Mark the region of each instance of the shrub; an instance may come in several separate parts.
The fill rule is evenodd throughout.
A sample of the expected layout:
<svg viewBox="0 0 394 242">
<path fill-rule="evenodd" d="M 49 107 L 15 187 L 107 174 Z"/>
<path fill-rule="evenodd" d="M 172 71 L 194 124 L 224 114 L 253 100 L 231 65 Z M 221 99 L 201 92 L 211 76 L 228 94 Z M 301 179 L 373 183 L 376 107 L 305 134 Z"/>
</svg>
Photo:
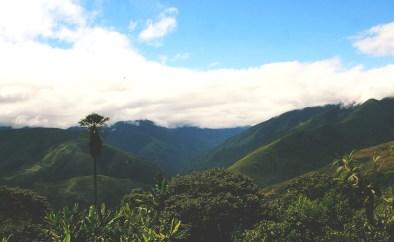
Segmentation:
<svg viewBox="0 0 394 242">
<path fill-rule="evenodd" d="M 49 208 L 46 198 L 28 190 L 3 186 L 0 186 L 0 236 L 7 237 L 7 241 L 15 241 L 19 242 L 40 240 L 41 232 L 41 224 L 45 215 Z"/>
<path fill-rule="evenodd" d="M 201 172 L 195 172 L 189 175 L 175 177 L 169 182 L 167 199 L 164 204 L 164 211 L 170 215 L 177 217 L 190 226 L 190 236 L 187 241 L 230 241 L 232 233 L 237 229 L 246 228 L 251 226 L 259 220 L 260 208 L 260 198 L 257 192 L 257 186 L 248 178 L 242 175 L 232 173 L 222 169 L 213 169 Z"/>
</svg>

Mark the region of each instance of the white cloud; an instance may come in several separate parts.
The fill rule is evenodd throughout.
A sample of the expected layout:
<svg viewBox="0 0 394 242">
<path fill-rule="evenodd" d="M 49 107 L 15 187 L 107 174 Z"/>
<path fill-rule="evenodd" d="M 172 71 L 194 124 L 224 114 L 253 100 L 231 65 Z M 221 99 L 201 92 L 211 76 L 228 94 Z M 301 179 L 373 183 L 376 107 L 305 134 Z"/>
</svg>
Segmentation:
<svg viewBox="0 0 394 242">
<path fill-rule="evenodd" d="M 187 123 L 208 127 L 226 127 L 240 125 L 254 124 L 291 109 L 314 105 L 339 102 L 351 103 L 364 101 L 369 98 L 380 98 L 394 94 L 394 65 L 387 65 L 367 70 L 359 65 L 345 70 L 338 59 L 332 59 L 306 63 L 295 61 L 273 63 L 251 68 L 239 69 L 197 70 L 170 67 L 160 63 L 146 60 L 131 45 L 126 35 L 100 26 L 88 26 L 83 23 L 67 30 L 64 35 L 54 30 L 65 28 L 76 19 L 86 19 L 86 14 L 77 14 L 75 18 L 64 19 L 64 24 L 57 21 L 58 15 L 50 15 L 45 21 L 49 27 L 41 28 L 22 27 L 17 31 L 2 31 L 0 41 L 0 110 L 0 122 L 15 125 L 33 125 L 63 127 L 76 124 L 80 118 L 91 112 L 98 112 L 110 116 L 112 120 L 151 119 L 161 124 L 168 125 Z M 44 36 L 48 33 L 57 32 L 53 38 L 66 39 L 73 45 L 67 49 L 56 48 L 40 41 L 36 36 Z M 45 7 L 30 8 L 40 13 L 31 13 L 32 23 L 40 22 L 41 16 L 49 16 Z M 2 18 L 1 23 L 9 29 L 3 22 L 13 24 L 9 21 L 19 19 L 12 16 L 8 19 Z M 63 0 L 63 4 L 76 4 L 70 0 Z M 1 9 L 5 12 L 8 5 L 3 5 Z"/>
<path fill-rule="evenodd" d="M 163 11 L 159 16 L 159 18 L 155 21 L 154 21 L 150 19 L 148 20 L 145 28 L 140 32 L 138 37 L 141 41 L 148 42 L 155 40 L 160 39 L 167 35 L 176 29 L 177 23 L 176 17 L 178 13 L 178 9 L 171 7 L 173 8 L 168 8 Z"/>
<path fill-rule="evenodd" d="M 5 0 L 0 2 L 0 38 L 12 41 L 24 41 L 33 39 L 39 37 L 52 38 L 57 37 L 58 33 L 67 29 L 78 27 L 86 24 L 87 16 L 82 7 L 72 0 L 55 0 L 51 1 L 45 0 L 31 0 L 27 1 L 21 0 Z"/>
<path fill-rule="evenodd" d="M 375 26 L 353 38 L 354 39 L 353 46 L 363 53 L 374 56 L 394 56 L 394 22 L 392 22 L 387 24 Z"/>
</svg>

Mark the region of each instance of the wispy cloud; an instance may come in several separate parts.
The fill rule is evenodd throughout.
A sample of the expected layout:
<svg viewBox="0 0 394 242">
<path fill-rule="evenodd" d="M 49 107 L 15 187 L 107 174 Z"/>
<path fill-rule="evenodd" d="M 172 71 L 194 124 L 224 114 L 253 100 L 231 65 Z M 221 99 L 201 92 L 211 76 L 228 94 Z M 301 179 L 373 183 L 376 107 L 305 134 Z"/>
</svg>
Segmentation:
<svg viewBox="0 0 394 242">
<path fill-rule="evenodd" d="M 137 28 L 138 24 L 138 22 L 136 21 L 132 20 L 129 22 L 128 29 L 131 33 L 132 32 Z"/>
<path fill-rule="evenodd" d="M 221 64 L 221 62 L 215 61 L 216 62 L 212 62 L 208 64 L 208 67 L 211 68 L 215 68 L 220 66 Z"/>
<path fill-rule="evenodd" d="M 178 14 L 178 9 L 173 7 L 169 8 L 168 8 L 161 12 L 157 20 L 153 20 L 151 19 L 147 20 L 146 27 L 140 32 L 138 36 L 141 41 L 148 42 L 160 39 L 164 37 L 176 29 L 177 25 L 177 22 L 176 17 Z"/>
<path fill-rule="evenodd" d="M 191 54 L 186 52 L 182 53 L 178 53 L 173 56 L 163 55 L 159 55 L 159 61 L 163 64 L 165 64 L 173 62 L 185 61 L 190 59 L 191 58 Z"/>
<path fill-rule="evenodd" d="M 357 36 L 353 37 L 353 46 L 363 53 L 368 55 L 375 56 L 394 56 L 394 22 L 375 26 L 362 33 Z"/>
<path fill-rule="evenodd" d="M 207 127 L 223 127 L 254 124 L 291 109 L 314 105 L 339 102 L 351 103 L 364 101 L 369 98 L 380 98 L 394 94 L 394 65 L 386 65 L 369 69 L 358 66 L 347 68 L 343 67 L 338 59 L 319 60 L 312 62 L 293 61 L 273 63 L 242 69 L 198 70 L 170 67 L 162 63 L 146 60 L 133 46 L 126 35 L 109 28 L 94 24 L 87 25 L 82 22 L 69 29 L 68 39 L 71 43 L 71 47 L 62 49 L 52 46 L 46 41 L 41 41 L 42 37 L 86 18 L 88 14 L 71 0 L 64 0 L 61 4 L 70 4 L 80 11 L 72 11 L 71 18 L 64 18 L 64 24 L 58 21 L 59 15 L 51 13 L 46 6 L 52 4 L 54 0 L 40 0 L 41 4 L 30 8 L 30 23 L 40 23 L 41 16 L 46 16 L 45 26 L 32 27 L 27 24 L 18 24 L 18 31 L 4 31 L 0 33 L 0 110 L 0 122 L 16 126 L 33 125 L 63 127 L 74 125 L 82 117 L 91 112 L 99 112 L 111 117 L 113 121 L 119 120 L 150 119 L 164 125 L 187 123 Z M 20 21 L 25 22 L 23 13 L 16 10 L 7 18 L 0 14 L 1 18 L 0 24 L 8 30 L 16 25 L 11 21 Z M 1 1 L 0 11 L 8 13 L 15 0 Z M 49 34 L 50 38 L 62 39 L 63 37 Z M 179 59 L 188 56 L 180 54 Z M 8 1 L 11 5 L 3 4 Z"/>
</svg>

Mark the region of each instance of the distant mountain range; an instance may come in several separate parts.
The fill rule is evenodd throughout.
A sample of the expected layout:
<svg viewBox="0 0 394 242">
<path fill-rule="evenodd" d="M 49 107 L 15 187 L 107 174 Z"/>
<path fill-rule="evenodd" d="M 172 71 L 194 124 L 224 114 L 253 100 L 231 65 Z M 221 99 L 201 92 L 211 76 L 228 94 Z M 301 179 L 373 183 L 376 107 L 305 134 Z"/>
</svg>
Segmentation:
<svg viewBox="0 0 394 242">
<path fill-rule="evenodd" d="M 310 107 L 288 112 L 251 127 L 220 129 L 205 129 L 193 127 L 168 128 L 159 126 L 148 120 L 119 122 L 101 130 L 105 146 L 98 161 L 99 181 L 99 192 L 102 201 L 115 203 L 132 188 L 150 185 L 158 174 L 171 175 L 215 167 L 224 167 L 234 172 L 240 172 L 252 178 L 262 186 L 274 185 L 316 170 L 326 167 L 333 159 L 341 156 L 345 153 L 394 140 L 394 98 L 387 98 L 380 100 L 371 99 L 362 104 L 346 107 L 339 105 L 329 105 L 318 107 Z M 88 151 L 87 131 L 77 127 L 66 129 L 34 128 L 24 128 L 18 129 L 0 128 L 0 183 L 31 188 L 42 193 L 60 205 L 75 201 L 87 203 L 91 201 L 92 178 L 92 161 Z"/>
<path fill-rule="evenodd" d="M 146 120 L 138 120 L 129 122 L 119 122 L 105 129 L 103 135 L 106 143 L 132 154 L 142 157 L 155 163 L 167 174 L 184 173 L 193 169 L 193 162 L 204 155 L 214 147 L 222 143 L 227 139 L 247 129 L 247 127 L 243 127 L 222 129 L 212 129 L 192 127 L 188 127 L 168 128 L 156 125 L 152 121 Z"/>
<path fill-rule="evenodd" d="M 159 126 L 148 120 L 127 122 L 119 122 L 102 130 L 102 134 L 105 145 L 103 151 L 98 160 L 99 186 L 100 193 L 104 201 L 119 201 L 122 196 L 134 187 L 142 187 L 153 183 L 156 176 L 160 174 L 169 175 L 192 169 L 190 161 L 202 155 L 216 145 L 221 143 L 227 138 L 244 130 L 246 128 L 222 129 L 202 129 L 194 127 L 167 128 Z M 92 159 L 89 154 L 88 147 L 88 131 L 77 127 L 67 129 L 37 128 L 24 128 L 18 129 L 6 128 L 0 129 L 0 183 L 25 187 L 41 192 L 46 195 L 57 204 L 63 205 L 70 201 L 77 201 L 81 203 L 88 203 L 91 199 L 91 189 Z"/>
</svg>

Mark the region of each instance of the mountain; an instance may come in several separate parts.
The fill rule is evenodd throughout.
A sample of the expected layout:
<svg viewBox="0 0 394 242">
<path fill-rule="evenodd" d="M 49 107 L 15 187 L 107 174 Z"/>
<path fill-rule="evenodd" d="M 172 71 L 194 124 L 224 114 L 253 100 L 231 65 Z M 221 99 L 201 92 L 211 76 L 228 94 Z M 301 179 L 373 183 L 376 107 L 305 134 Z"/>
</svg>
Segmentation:
<svg viewBox="0 0 394 242">
<path fill-rule="evenodd" d="M 118 122 L 104 130 L 104 138 L 106 143 L 125 151 L 155 162 L 160 168 L 168 174 L 174 174 L 184 172 L 190 170 L 193 164 L 192 162 L 202 156 L 214 147 L 220 144 L 230 137 L 244 131 L 246 127 L 222 129 L 209 129 L 193 127 L 186 127 L 168 128 L 157 125 L 151 121 L 147 120 L 137 120 L 139 121 L 122 122 Z"/>
<path fill-rule="evenodd" d="M 287 135 L 295 130 L 306 126 L 311 127 L 317 127 L 325 124 L 328 120 L 321 119 L 317 121 L 315 118 L 326 114 L 327 117 L 335 118 L 335 115 L 330 114 L 337 113 L 340 117 L 340 114 L 347 111 L 338 105 L 329 105 L 321 107 L 310 107 L 299 110 L 290 111 L 261 123 L 250 128 L 241 133 L 230 138 L 222 144 L 211 150 L 206 156 L 199 160 L 198 166 L 202 168 L 217 167 L 226 167 L 232 164 L 257 148 L 270 143 L 283 136 Z"/>
<path fill-rule="evenodd" d="M 35 128 L 27 128 L 23 129 L 0 130 L 0 165 L 1 169 L 0 178 L 1 183 L 9 185 L 30 188 L 47 196 L 57 206 L 78 201 L 83 204 L 91 202 L 92 178 L 92 159 L 89 154 L 88 145 L 88 140 L 81 138 L 79 132 L 57 129 Z M 97 161 L 99 178 L 99 195 L 103 201 L 113 204 L 119 201 L 121 197 L 135 187 L 145 186 L 153 183 L 156 176 L 161 173 L 160 169 L 152 163 L 141 158 L 126 153 L 105 144 Z"/>
<path fill-rule="evenodd" d="M 120 200 L 123 195 L 135 187 L 145 186 L 152 183 L 158 174 L 173 174 L 190 169 L 190 161 L 203 154 L 211 148 L 219 144 L 229 137 L 240 132 L 246 128 L 220 129 L 204 129 L 193 127 L 166 128 L 159 126 L 148 120 L 143 121 L 119 122 L 102 130 L 104 148 L 98 159 L 99 187 L 99 194 L 103 200 L 110 204 Z M 88 131 L 77 127 L 66 129 L 40 128 L 26 128 L 16 129 L 8 128 L 0 129 L 0 183 L 30 188 L 47 196 L 57 205 L 76 202 L 86 204 L 91 201 L 91 189 L 92 161 L 88 149 Z"/>
<path fill-rule="evenodd" d="M 285 132 L 280 135 L 272 135 L 270 139 L 260 139 L 258 147 L 252 151 L 248 150 L 246 154 L 242 153 L 241 157 L 228 168 L 232 171 L 244 173 L 252 178 L 261 185 L 265 186 L 281 182 L 319 168 L 323 167 L 333 160 L 344 153 L 386 142 L 394 139 L 394 98 L 386 98 L 379 101 L 372 99 L 360 105 L 345 108 L 338 105 L 311 109 L 309 110 L 321 110 L 306 118 L 308 115 L 285 127 Z M 287 115 L 287 120 L 291 120 L 292 114 L 291 112 L 266 122 L 277 123 L 286 123 L 284 119 Z M 232 139 L 239 138 L 238 143 L 243 144 L 253 137 L 244 133 Z M 308 112 L 308 108 L 294 112 L 299 114 Z M 262 124 L 257 125 L 261 127 L 269 124 Z M 278 133 L 276 130 L 270 133 Z"/>
<path fill-rule="evenodd" d="M 0 129 L 0 176 L 6 176 L 35 163 L 42 159 L 45 155 L 50 147 L 55 146 L 67 141 L 77 138 L 79 136 L 74 132 L 70 132 L 61 129 L 39 128 L 24 128 L 20 129 Z"/>
<path fill-rule="evenodd" d="M 394 182 L 394 140 L 384 143 L 353 151 L 353 158 L 359 168 L 360 174 L 369 180 L 371 180 L 383 190 L 382 192 L 389 192 Z M 312 171 L 280 183 L 262 188 L 263 192 L 269 194 L 278 194 L 285 195 L 288 191 L 289 187 L 293 187 L 299 184 L 308 184 L 305 181 L 309 180 L 314 177 L 322 178 L 322 176 L 331 178 L 336 176 L 337 167 L 332 166 L 332 164 L 327 164 L 327 165 L 317 170 Z M 373 161 L 373 157 L 379 157 L 376 163 Z M 317 182 L 309 182 L 311 186 L 315 186 Z M 303 190 L 309 190 L 307 188 Z"/>
</svg>

